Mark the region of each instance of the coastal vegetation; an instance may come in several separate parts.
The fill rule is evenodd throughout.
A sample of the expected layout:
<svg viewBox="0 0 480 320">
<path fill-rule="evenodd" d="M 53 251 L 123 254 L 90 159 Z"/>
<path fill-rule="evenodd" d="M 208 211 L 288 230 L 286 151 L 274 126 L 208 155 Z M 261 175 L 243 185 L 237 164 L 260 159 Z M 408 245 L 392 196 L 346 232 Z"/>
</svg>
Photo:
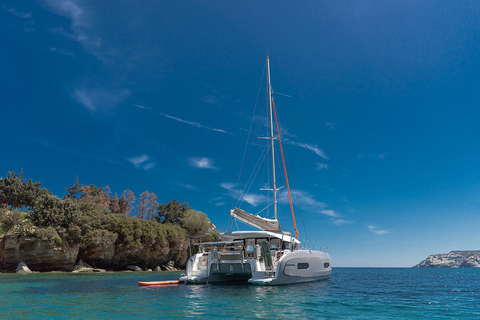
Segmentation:
<svg viewBox="0 0 480 320">
<path fill-rule="evenodd" d="M 121 196 L 116 193 L 112 195 L 109 186 L 82 185 L 77 178 L 73 185 L 65 187 L 66 192 L 61 199 L 42 186 L 41 182 L 24 179 L 23 173 L 8 172 L 7 176 L 0 179 L 0 238 L 10 234 L 19 237 L 31 237 L 48 240 L 55 246 L 60 248 L 67 245 L 79 248 L 78 256 L 95 264 L 119 268 L 124 264 L 134 262 L 136 256 L 140 256 L 139 251 L 161 253 L 169 259 L 175 256 L 179 265 L 186 259 L 189 236 L 206 233 L 211 240 L 216 240 L 218 236 L 206 214 L 191 208 L 188 203 L 172 200 L 166 204 L 159 204 L 154 193 L 146 191 L 137 198 L 131 190 L 124 190 Z M 92 252 L 104 251 L 108 243 L 114 247 L 110 259 L 92 258 Z M 147 258 L 143 258 L 143 266 L 156 264 Z"/>
</svg>

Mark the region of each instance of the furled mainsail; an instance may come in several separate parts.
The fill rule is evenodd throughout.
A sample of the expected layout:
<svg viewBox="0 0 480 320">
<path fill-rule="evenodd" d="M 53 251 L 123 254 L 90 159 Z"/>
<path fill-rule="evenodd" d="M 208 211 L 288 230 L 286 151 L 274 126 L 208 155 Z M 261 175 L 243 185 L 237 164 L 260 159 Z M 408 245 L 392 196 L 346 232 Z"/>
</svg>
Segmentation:
<svg viewBox="0 0 480 320">
<path fill-rule="evenodd" d="M 265 231 L 268 231 L 277 233 L 281 232 L 281 227 L 277 220 L 273 220 L 264 218 L 248 213 L 241 209 L 235 208 L 230 211 L 230 215 L 234 218 Z"/>
</svg>

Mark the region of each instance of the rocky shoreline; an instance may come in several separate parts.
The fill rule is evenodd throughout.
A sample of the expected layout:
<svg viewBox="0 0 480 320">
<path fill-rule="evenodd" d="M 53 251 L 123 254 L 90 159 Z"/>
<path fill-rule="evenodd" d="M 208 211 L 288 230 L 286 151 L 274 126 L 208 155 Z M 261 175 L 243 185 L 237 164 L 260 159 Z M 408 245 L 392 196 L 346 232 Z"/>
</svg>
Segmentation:
<svg viewBox="0 0 480 320">
<path fill-rule="evenodd" d="M 448 253 L 444 254 L 435 254 L 429 256 L 418 264 L 413 267 L 416 268 L 480 268 L 480 250 L 471 250 L 469 251 L 452 251 Z"/>
<path fill-rule="evenodd" d="M 61 241 L 47 237 L 43 238 L 13 234 L 0 235 L 0 272 L 16 272 L 22 263 L 30 270 L 36 272 L 50 272 L 54 271 L 71 272 L 94 272 L 115 271 L 171 271 L 183 269 L 186 263 L 188 252 L 188 239 L 179 239 L 174 243 L 167 243 L 163 245 L 155 244 L 150 246 L 142 245 L 126 248 L 117 244 L 116 237 L 104 237 L 93 243 L 83 245 L 70 241 L 66 235 L 59 234 Z"/>
</svg>

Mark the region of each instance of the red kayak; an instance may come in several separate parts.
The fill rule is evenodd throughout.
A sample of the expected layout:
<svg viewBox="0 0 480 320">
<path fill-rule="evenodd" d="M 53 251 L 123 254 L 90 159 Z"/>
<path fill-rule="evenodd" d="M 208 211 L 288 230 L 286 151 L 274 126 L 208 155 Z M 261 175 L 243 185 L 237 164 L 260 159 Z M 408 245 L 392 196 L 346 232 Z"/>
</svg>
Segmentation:
<svg viewBox="0 0 480 320">
<path fill-rule="evenodd" d="M 161 285 L 171 285 L 183 283 L 179 280 L 169 280 L 167 281 L 148 281 L 146 282 L 140 281 L 137 283 L 141 286 Z"/>
</svg>

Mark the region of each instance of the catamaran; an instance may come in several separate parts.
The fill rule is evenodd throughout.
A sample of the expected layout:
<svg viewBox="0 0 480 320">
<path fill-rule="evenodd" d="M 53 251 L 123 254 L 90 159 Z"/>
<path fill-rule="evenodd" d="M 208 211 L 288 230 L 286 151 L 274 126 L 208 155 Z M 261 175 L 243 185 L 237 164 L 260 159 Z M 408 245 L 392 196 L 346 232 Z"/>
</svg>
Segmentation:
<svg viewBox="0 0 480 320">
<path fill-rule="evenodd" d="M 264 190 L 272 191 L 274 219 L 270 219 L 251 214 L 239 208 L 230 209 L 230 216 L 235 220 L 245 223 L 257 229 L 252 231 L 230 231 L 220 234 L 221 242 L 200 243 L 196 244 L 199 251 L 188 260 L 184 279 L 188 282 L 193 283 L 243 281 L 256 285 L 280 285 L 316 281 L 330 278 L 332 268 L 331 259 L 328 252 L 300 248 L 301 243 L 298 239 L 298 235 L 282 147 L 281 138 L 273 97 L 273 92 L 270 80 L 270 73 L 269 56 L 266 60 L 269 124 L 269 147 L 271 154 L 272 187 Z M 277 219 L 277 192 L 281 189 L 277 186 L 275 162 L 275 140 L 278 142 L 284 170 L 286 187 L 288 194 L 295 232 L 295 237 L 289 232 L 283 231 Z"/>
</svg>

